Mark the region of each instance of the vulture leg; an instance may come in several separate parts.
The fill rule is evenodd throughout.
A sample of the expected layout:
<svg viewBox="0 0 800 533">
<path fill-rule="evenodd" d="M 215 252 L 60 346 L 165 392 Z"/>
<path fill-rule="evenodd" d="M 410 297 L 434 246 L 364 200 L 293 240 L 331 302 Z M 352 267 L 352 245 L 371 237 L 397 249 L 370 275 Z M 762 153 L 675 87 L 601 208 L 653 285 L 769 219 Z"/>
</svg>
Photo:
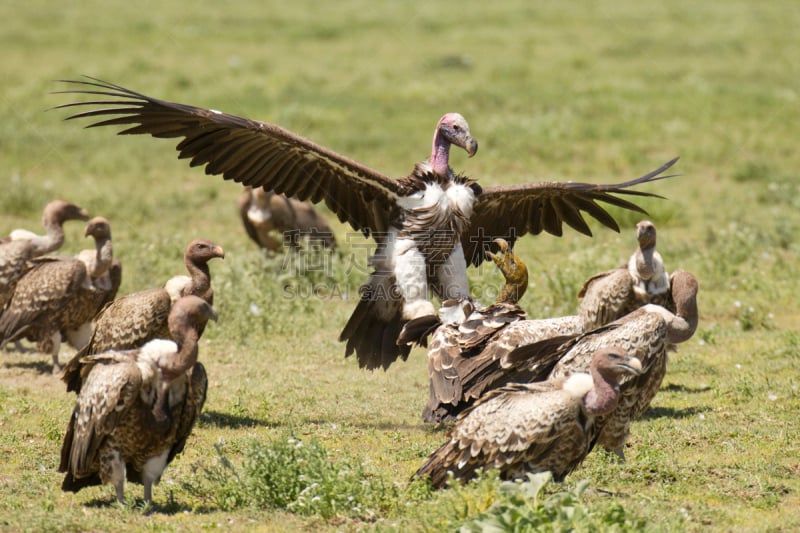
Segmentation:
<svg viewBox="0 0 800 533">
<path fill-rule="evenodd" d="M 86 322 L 76 329 L 67 330 L 66 332 L 67 341 L 71 346 L 77 350 L 81 349 L 90 342 L 93 329 L 92 322 Z"/>
<path fill-rule="evenodd" d="M 395 258 L 394 271 L 397 281 L 397 287 L 403 299 L 402 317 L 408 321 L 422 316 L 435 314 L 435 309 L 428 299 L 428 287 L 427 283 L 425 257 L 417 248 L 413 239 L 398 238 L 395 244 Z"/>
<path fill-rule="evenodd" d="M 43 353 L 47 353 L 51 354 L 53 363 L 52 374 L 55 375 L 60 375 L 62 369 L 60 365 L 58 355 L 59 355 L 61 340 L 61 333 L 57 330 L 40 342 L 37 349 Z"/>
<path fill-rule="evenodd" d="M 152 486 L 158 483 L 161 474 L 166 466 L 169 450 L 166 450 L 158 456 L 151 458 L 145 463 L 142 474 L 142 479 L 144 487 L 144 499 L 147 504 L 151 503 L 152 499 Z"/>
<path fill-rule="evenodd" d="M 116 493 L 116 498 L 119 505 L 125 505 L 124 492 L 124 487 L 126 475 L 126 466 L 124 461 L 116 450 L 107 467 L 110 469 L 109 475 L 109 479 L 104 481 L 109 482 L 114 485 Z M 103 477 L 101 471 L 101 477 Z"/>
<path fill-rule="evenodd" d="M 438 279 L 441 286 L 442 294 L 439 296 L 442 301 L 450 299 L 461 299 L 469 296 L 469 286 L 466 274 L 467 267 L 461 243 L 459 242 L 443 263 L 438 266 L 437 273 Z"/>
<path fill-rule="evenodd" d="M 614 449 L 609 449 L 608 451 L 612 452 L 617 458 L 617 462 L 621 464 L 627 463 L 624 454 L 624 448 L 623 450 L 624 445 L 623 445 L 619 447 Z"/>
</svg>

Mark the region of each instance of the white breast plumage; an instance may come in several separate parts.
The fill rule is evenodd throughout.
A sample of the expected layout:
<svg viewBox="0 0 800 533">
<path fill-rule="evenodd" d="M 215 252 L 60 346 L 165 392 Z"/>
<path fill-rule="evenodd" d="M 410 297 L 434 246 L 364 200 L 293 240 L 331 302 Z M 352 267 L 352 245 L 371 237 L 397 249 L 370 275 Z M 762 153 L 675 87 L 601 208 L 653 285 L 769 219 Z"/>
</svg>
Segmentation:
<svg viewBox="0 0 800 533">
<path fill-rule="evenodd" d="M 271 211 L 267 208 L 261 208 L 255 205 L 251 205 L 247 212 L 247 216 L 250 221 L 256 224 L 264 223 L 272 218 Z"/>
</svg>

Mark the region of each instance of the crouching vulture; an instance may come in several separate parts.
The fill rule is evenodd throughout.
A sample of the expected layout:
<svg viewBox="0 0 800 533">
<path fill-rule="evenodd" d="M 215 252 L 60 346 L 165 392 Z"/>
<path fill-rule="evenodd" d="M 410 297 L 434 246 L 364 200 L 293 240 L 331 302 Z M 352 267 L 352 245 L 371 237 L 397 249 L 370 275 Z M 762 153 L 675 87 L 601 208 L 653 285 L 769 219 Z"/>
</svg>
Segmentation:
<svg viewBox="0 0 800 533">
<path fill-rule="evenodd" d="M 593 354 L 588 373 L 576 372 L 567 377 L 553 378 L 543 382 L 524 384 L 510 384 L 489 393 L 460 415 L 455 425 L 448 434 L 449 440 L 430 455 L 414 477 L 428 477 L 434 488 L 446 487 L 450 472 L 455 479 L 465 482 L 474 477 L 479 469 L 497 468 L 504 479 L 522 478 L 527 473 L 550 471 L 556 481 L 561 481 L 582 462 L 591 450 L 596 436 L 595 419 L 614 411 L 620 398 L 619 381 L 625 375 L 638 375 L 642 368 L 640 361 L 614 346 L 603 346 Z"/>
<path fill-rule="evenodd" d="M 216 312 L 206 301 L 190 294 L 178 300 L 169 313 L 169 330 L 173 340 L 155 339 L 136 350 L 112 351 L 83 357 L 80 372 L 86 376 L 70 419 L 62 445 L 59 472 L 65 473 L 62 490 L 75 492 L 87 486 L 114 484 L 117 502 L 124 503 L 124 480 L 144 484 L 144 501 L 151 502 L 153 484 L 157 484 L 166 466 L 181 452 L 204 405 L 207 389 L 207 377 L 203 365 L 197 361 L 200 332 L 208 319 L 217 320 Z"/>
<path fill-rule="evenodd" d="M 614 219 L 598 202 L 644 213 L 643 209 L 620 195 L 660 197 L 652 193 L 630 190 L 634 186 L 669 177 L 662 175 L 678 158 L 639 178 L 616 184 L 603 185 L 575 182 L 538 182 L 500 187 L 481 187 L 476 180 L 454 173 L 449 164 L 450 146 L 460 147 L 473 157 L 479 148 L 466 120 L 458 113 L 445 113 L 435 127 L 429 160 L 417 164 L 409 176 L 395 179 L 273 124 L 261 122 L 220 112 L 154 98 L 92 77 L 84 81 L 61 80 L 74 87 L 63 92 L 87 96 L 92 99 L 57 106 L 90 108 L 72 115 L 68 119 L 101 119 L 89 126 L 128 126 L 120 134 L 148 134 L 161 138 L 183 138 L 177 145 L 179 157 L 190 159 L 191 166 L 205 165 L 206 174 L 221 174 L 223 178 L 317 203 L 322 201 L 343 221 L 377 241 L 377 251 L 369 262 L 374 270 L 361 288 L 359 302 L 340 335 L 347 356 L 355 353 L 361 368 L 386 368 L 398 358 L 407 359 L 411 346 L 396 343 L 405 321 L 436 313 L 429 297 L 429 290 L 442 300 L 469 296 L 466 268 L 468 264 L 479 265 L 493 238 L 504 237 L 511 243 L 520 235 L 546 232 L 560 237 L 564 223 L 583 234 L 591 235 L 584 212 L 615 231 L 620 231 Z"/>
<path fill-rule="evenodd" d="M 427 422 L 451 422 L 485 392 L 506 383 L 517 381 L 527 381 L 525 372 L 506 372 L 506 356 L 516 347 L 545 339 L 583 332 L 578 315 L 536 320 L 526 319 L 526 313 L 517 303 L 528 287 L 528 270 L 522 259 L 516 255 L 504 239 L 495 239 L 500 252 L 486 254 L 497 266 L 506 280 L 494 304 L 483 308 L 470 298 L 445 302 L 440 312 L 441 320 L 434 323 L 439 325 L 431 334 L 428 353 L 428 370 L 430 385 L 430 397 L 421 417 Z M 427 318 L 410 320 L 401 334 L 400 341 L 416 340 L 430 331 L 423 331 L 421 335 L 415 331 Z"/>
</svg>

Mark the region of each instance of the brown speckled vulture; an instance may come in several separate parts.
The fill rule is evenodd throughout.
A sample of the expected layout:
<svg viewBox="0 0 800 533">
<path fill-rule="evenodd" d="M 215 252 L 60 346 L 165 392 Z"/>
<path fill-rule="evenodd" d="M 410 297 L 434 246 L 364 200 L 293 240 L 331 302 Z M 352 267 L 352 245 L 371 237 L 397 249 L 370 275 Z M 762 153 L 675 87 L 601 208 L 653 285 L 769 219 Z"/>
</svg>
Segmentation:
<svg viewBox="0 0 800 533">
<path fill-rule="evenodd" d="M 16 282 L 30 267 L 29 260 L 57 250 L 62 246 L 64 239 L 63 223 L 70 220 L 89 220 L 88 212 L 76 205 L 60 199 L 56 199 L 48 203 L 43 212 L 42 221 L 46 233 L 41 236 L 26 230 L 14 230 L 6 237 L 0 239 L 0 311 L 5 306 L 13 292 Z"/>
<path fill-rule="evenodd" d="M 317 203 L 322 202 L 344 222 L 374 238 L 379 246 L 369 264 L 375 269 L 360 291 L 360 300 L 340 336 L 347 356 L 355 352 L 361 367 L 386 368 L 399 357 L 406 359 L 411 347 L 396 342 L 405 321 L 435 313 L 428 290 L 442 300 L 469 297 L 466 264 L 480 264 L 491 241 L 500 236 L 512 241 L 525 233 L 562 235 L 564 223 L 583 234 L 592 235 L 583 213 L 619 232 L 616 222 L 598 201 L 643 213 L 639 206 L 617 195 L 658 196 L 628 188 L 667 177 L 660 175 L 674 164 L 677 158 L 637 179 L 609 186 L 575 182 L 539 182 L 483 189 L 476 181 L 454 173 L 449 164 L 450 147 L 456 145 L 472 156 L 479 148 L 464 117 L 456 113 L 445 114 L 436 125 L 430 158 L 416 165 L 411 174 L 397 180 L 278 126 L 207 109 L 158 99 L 90 77 L 87 81 L 65 81 L 76 88 L 62 92 L 88 96 L 95 99 L 65 104 L 59 107 L 90 107 L 68 118 L 101 119 L 89 126 L 128 126 L 121 134 L 147 134 L 162 138 L 183 138 L 177 145 L 180 158 L 188 158 L 192 166 L 205 165 L 206 174 L 221 174 L 223 178 Z"/>
<path fill-rule="evenodd" d="M 550 471 L 556 481 L 561 481 L 582 462 L 591 450 L 596 434 L 595 419 L 616 409 L 620 393 L 618 382 L 624 377 L 637 375 L 642 369 L 641 362 L 618 347 L 604 345 L 594 353 L 587 373 L 577 372 L 565 378 L 553 378 L 543 382 L 524 384 L 509 384 L 486 395 L 461 414 L 448 435 L 449 441 L 432 453 L 416 473 L 414 477 L 428 477 L 434 488 L 445 488 L 451 472 L 455 479 L 465 482 L 474 477 L 478 469 L 499 469 L 501 477 L 508 479 L 522 478 L 527 473 Z"/>
<path fill-rule="evenodd" d="M 543 342 L 521 347 L 510 354 L 509 358 L 520 368 L 526 369 L 533 374 L 532 380 L 551 379 L 586 370 L 589 366 L 592 355 L 599 347 L 612 344 L 635 356 L 641 361 L 643 368 L 641 375 L 634 377 L 625 377 L 621 382 L 621 395 L 618 408 L 611 415 L 598 419 L 599 435 L 597 442 L 624 460 L 624 444 L 628 437 L 630 423 L 644 414 L 658 390 L 665 375 L 667 366 L 667 352 L 677 344 L 689 340 L 696 330 L 699 321 L 697 303 L 698 282 L 693 275 L 683 270 L 676 270 L 670 278 L 671 289 L 670 294 L 675 313 L 659 305 L 647 304 L 616 321 L 581 335 L 558 339 L 561 345 L 553 349 L 553 343 Z"/>
<path fill-rule="evenodd" d="M 588 331 L 613 321 L 648 303 L 664 305 L 669 301 L 669 276 L 665 270 L 663 260 L 656 250 L 656 227 L 651 221 L 641 221 L 635 226 L 638 246 L 626 265 L 594 275 L 585 282 L 578 295 L 581 300 L 578 313 L 583 321 L 584 329 Z"/>
<path fill-rule="evenodd" d="M 145 290 L 130 294 L 111 302 L 101 309 L 94 318 L 94 326 L 91 338 L 65 366 L 63 379 L 68 383 L 68 391 L 80 391 L 81 382 L 79 373 L 80 361 L 84 356 L 111 350 L 122 350 L 136 348 L 155 338 L 169 339 L 168 317 L 172 306 L 180 297 L 192 294 L 206 300 L 209 304 L 213 304 L 213 292 L 208 261 L 214 258 L 224 258 L 224 249 L 208 240 L 197 239 L 190 242 L 185 249 L 184 263 L 191 277 L 177 276 L 170 279 L 164 287 Z"/>
<path fill-rule="evenodd" d="M 121 281 L 121 265 L 113 259 L 110 227 L 107 220 L 102 217 L 95 217 L 88 222 L 85 234 L 95 239 L 95 250 L 85 250 L 76 257 L 44 257 L 33 260 L 34 266 L 18 281 L 4 312 L 0 318 L 0 345 L 23 338 L 36 342 L 39 351 L 51 354 L 53 362 L 53 373 L 59 373 L 61 369 L 58 358 L 62 338 L 77 348 L 85 344 L 91 331 L 91 320 L 100 308 L 115 296 Z"/>
<path fill-rule="evenodd" d="M 516 304 L 527 288 L 528 278 L 526 266 L 503 239 L 497 239 L 500 254 L 486 253 L 499 268 L 506 281 L 494 305 L 478 308 L 471 299 L 445 302 L 441 311 L 443 324 L 432 333 L 428 353 L 428 369 L 431 395 L 422 415 L 424 422 L 452 422 L 459 413 L 467 408 L 485 392 L 511 382 L 526 382 L 529 377 L 524 369 L 507 369 L 506 358 L 516 347 L 550 338 L 582 333 L 580 320 L 575 316 L 535 320 L 526 318 L 525 312 Z M 401 334 L 402 341 L 408 330 L 414 330 L 424 319 L 411 320 Z"/>
<path fill-rule="evenodd" d="M 62 490 L 75 492 L 87 486 L 106 484 L 115 485 L 117 502 L 124 503 L 124 480 L 144 484 L 144 500 L 149 503 L 152 498 L 152 484 L 157 484 L 165 468 L 183 449 L 206 399 L 207 379 L 203 365 L 197 361 L 199 332 L 208 319 L 216 320 L 217 314 L 204 299 L 191 295 L 180 298 L 169 313 L 169 328 L 172 340 L 154 339 L 137 350 L 113 351 L 83 357 L 81 371 L 85 377 L 63 441 L 59 471 L 65 473 Z"/>
<path fill-rule="evenodd" d="M 285 246 L 296 249 L 303 238 L 307 237 L 310 245 L 316 245 L 335 250 L 336 242 L 332 229 L 325 219 L 316 211 L 310 203 L 260 188 L 246 187 L 239 199 L 239 212 L 244 227 L 249 237 L 262 249 L 274 252 Z M 280 238 L 273 236 L 274 231 Z"/>
</svg>

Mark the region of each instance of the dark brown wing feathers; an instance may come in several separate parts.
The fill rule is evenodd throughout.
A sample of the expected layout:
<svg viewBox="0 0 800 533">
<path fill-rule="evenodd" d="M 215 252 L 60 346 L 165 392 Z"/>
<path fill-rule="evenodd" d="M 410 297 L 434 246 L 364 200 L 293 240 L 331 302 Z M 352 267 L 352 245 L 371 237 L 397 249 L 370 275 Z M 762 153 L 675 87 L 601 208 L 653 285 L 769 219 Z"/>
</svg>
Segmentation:
<svg viewBox="0 0 800 533">
<path fill-rule="evenodd" d="M 597 201 L 645 214 L 641 207 L 617 195 L 663 198 L 657 194 L 628 189 L 634 186 L 672 177 L 672 175 L 660 175 L 677 162 L 675 158 L 657 169 L 638 178 L 617 184 L 595 184 L 575 182 L 542 182 L 484 188 L 474 207 L 468 233 L 462 236 L 462 244 L 467 262 L 478 266 L 484 259 L 484 251 L 495 237 L 503 237 L 512 245 L 517 238 L 527 233 L 538 234 L 543 231 L 560 237 L 563 233 L 563 222 L 583 235 L 591 236 L 592 232 L 584 218 L 584 213 L 589 215 L 605 226 L 618 232 L 619 226 L 611 215 Z"/>
<path fill-rule="evenodd" d="M 383 230 L 387 227 L 386 210 L 373 210 L 368 207 L 371 202 L 391 203 L 402 188 L 400 182 L 278 126 L 207 109 L 156 99 L 95 78 L 87 78 L 92 81 L 60 81 L 84 87 L 59 93 L 97 95 L 102 99 L 64 104 L 56 107 L 97 106 L 103 107 L 73 114 L 67 119 L 90 118 L 104 119 L 87 126 L 128 126 L 119 134 L 148 134 L 160 138 L 184 138 L 177 146 L 179 157 L 189 159 L 192 166 L 206 165 L 206 174 L 220 174 L 226 179 L 253 186 L 259 186 L 312 202 L 324 201 L 340 220 L 366 232 Z"/>
</svg>

